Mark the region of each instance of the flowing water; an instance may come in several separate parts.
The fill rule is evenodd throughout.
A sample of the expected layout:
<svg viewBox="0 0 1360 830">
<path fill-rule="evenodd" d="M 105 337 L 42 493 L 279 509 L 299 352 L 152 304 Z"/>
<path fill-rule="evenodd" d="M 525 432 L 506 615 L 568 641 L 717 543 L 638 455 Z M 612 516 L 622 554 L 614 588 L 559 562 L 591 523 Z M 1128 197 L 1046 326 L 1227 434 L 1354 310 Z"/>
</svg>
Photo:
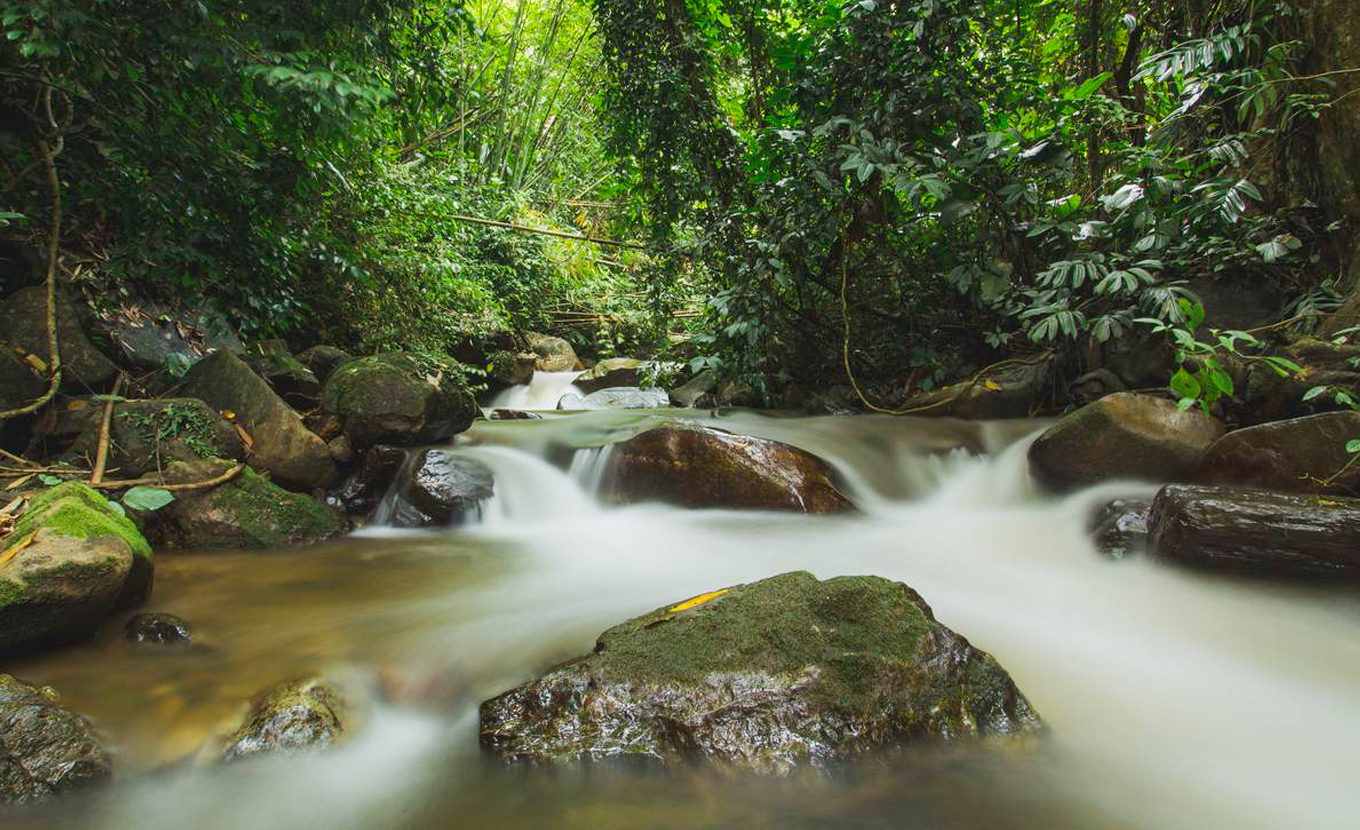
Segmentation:
<svg viewBox="0 0 1360 830">
<path fill-rule="evenodd" d="M 120 783 L 100 792 L 0 814 L 0 825 L 27 828 L 350 830 L 466 827 L 673 828 L 781 827 L 1234 830 L 1356 827 L 1360 813 L 1355 756 L 1360 747 L 1360 600 L 1352 593 L 1209 578 L 1137 560 L 1112 562 L 1096 554 L 1084 531 L 1090 509 L 1110 496 L 1152 491 L 1147 485 L 1108 486 L 1059 500 L 1033 493 L 1023 455 L 1035 422 L 982 424 L 880 417 L 794 418 L 683 412 L 729 430 L 788 441 L 832 460 L 863 514 L 838 518 L 599 505 L 593 496 L 611 443 L 652 424 L 656 412 L 591 412 L 515 422 L 480 422 L 456 444 L 495 470 L 496 494 L 479 525 L 434 534 L 371 528 L 319 548 L 247 554 L 160 556 L 150 609 L 179 614 L 193 623 L 197 644 L 185 652 L 133 648 L 120 639 L 117 619 L 94 642 L 1 668 L 58 688 L 71 706 L 95 719 L 119 747 Z M 507 767 L 478 753 L 476 703 L 592 646 L 598 632 L 631 616 L 711 589 L 795 569 L 819 575 L 876 574 L 908 582 L 928 600 L 940 620 L 998 657 L 1052 728 L 1038 747 L 958 746 L 889 753 L 835 770 L 771 779 L 629 765 L 552 769 Z M 204 769 L 180 761 L 235 718 L 257 689 L 309 670 L 330 672 L 369 713 L 348 744 L 325 754 Z"/>
</svg>

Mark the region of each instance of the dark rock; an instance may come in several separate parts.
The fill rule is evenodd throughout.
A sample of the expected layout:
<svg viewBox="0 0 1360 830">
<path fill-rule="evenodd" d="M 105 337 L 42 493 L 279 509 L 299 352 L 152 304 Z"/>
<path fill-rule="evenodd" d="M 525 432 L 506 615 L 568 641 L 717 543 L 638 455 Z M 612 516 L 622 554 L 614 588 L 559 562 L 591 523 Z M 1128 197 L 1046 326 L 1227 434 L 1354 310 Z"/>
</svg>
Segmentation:
<svg viewBox="0 0 1360 830">
<path fill-rule="evenodd" d="M 821 582 L 807 572 L 795 572 L 705 595 L 638 617 L 601 634 L 593 653 L 561 665 L 540 678 L 481 704 L 481 746 L 500 757 L 523 761 L 599 760 L 614 757 L 637 757 L 672 763 L 696 759 L 764 773 L 787 773 L 800 764 L 820 765 L 884 746 L 1022 734 L 1038 729 L 1039 719 L 1000 664 L 934 619 L 928 605 L 908 586 L 875 577 L 841 577 Z"/>
<path fill-rule="evenodd" d="M 28 404 L 38 398 L 45 392 L 47 383 L 33 371 L 31 367 L 4 345 L 0 342 L 0 411 L 15 409 Z"/>
<path fill-rule="evenodd" d="M 144 305 L 133 311 L 119 310 L 97 322 L 97 326 L 121 351 L 123 360 L 138 370 L 149 371 L 167 370 L 176 375 L 181 374 L 208 353 L 221 349 L 242 356 L 246 350 L 236 333 L 221 316 L 203 311 L 172 310 L 153 305 Z"/>
<path fill-rule="evenodd" d="M 553 372 L 562 372 L 571 371 L 578 368 L 580 362 L 574 350 L 568 342 L 561 338 L 527 331 L 526 338 L 531 349 L 537 356 L 536 367 L 538 371 Z"/>
<path fill-rule="evenodd" d="M 1154 501 L 1150 518 L 1151 550 L 1157 558 L 1202 568 L 1256 575 L 1334 578 L 1352 580 L 1360 578 L 1360 499 L 1331 496 L 1289 494 L 1244 487 L 1193 485 L 1170 485 L 1161 489 Z"/>
<path fill-rule="evenodd" d="M 493 410 L 489 418 L 491 420 L 541 420 L 542 416 L 537 413 L 520 410 L 504 409 Z"/>
<path fill-rule="evenodd" d="M 407 451 L 403 448 L 380 444 L 369 448 L 365 453 L 362 467 L 347 480 L 336 496 L 339 503 L 351 516 L 367 515 L 376 507 L 391 486 L 406 460 Z"/>
<path fill-rule="evenodd" d="M 30 497 L 28 507 L 15 524 L 13 532 L 0 541 L 0 561 L 6 561 L 0 572 L 0 656 L 91 635 L 100 623 L 115 610 L 150 593 L 152 549 L 134 524 L 113 509 L 104 497 L 81 483 L 67 482 Z"/>
<path fill-rule="evenodd" d="M 270 386 L 275 392 L 293 407 L 300 410 L 314 409 L 320 401 L 322 386 L 316 375 L 306 366 L 294 357 L 284 341 L 276 339 L 263 342 L 249 355 L 248 363 Z"/>
<path fill-rule="evenodd" d="M 1345 408 L 1335 403 L 1332 394 L 1324 394 L 1305 402 L 1302 396 L 1315 386 L 1328 386 L 1351 390 L 1360 389 L 1360 372 L 1352 362 L 1360 362 L 1360 346 L 1340 344 L 1306 338 L 1279 349 L 1278 355 L 1293 361 L 1304 369 L 1300 374 L 1283 376 L 1261 361 L 1252 362 L 1247 371 L 1246 393 L 1233 411 L 1243 423 L 1255 424 Z"/>
<path fill-rule="evenodd" d="M 645 361 L 628 358 L 610 358 L 599 362 L 588 371 L 577 377 L 573 383 L 586 394 L 608 388 L 625 387 L 637 387 L 644 371 L 648 365 Z"/>
<path fill-rule="evenodd" d="M 1346 411 L 1328 413 L 1263 424 L 1229 432 L 1212 445 L 1203 460 L 1196 481 L 1208 484 L 1230 484 L 1301 493 L 1350 493 L 1360 486 L 1360 464 L 1350 464 L 1355 456 L 1346 451 L 1347 442 L 1360 438 L 1360 412 Z"/>
<path fill-rule="evenodd" d="M 347 437 L 343 435 L 341 435 L 327 442 L 328 449 L 334 461 L 339 465 L 345 465 L 350 463 L 354 459 L 355 455 Z"/>
<path fill-rule="evenodd" d="M 313 543 L 333 537 L 345 531 L 345 523 L 329 508 L 309 496 L 284 491 L 248 467 L 230 481 L 210 489 L 185 491 L 178 494 L 176 500 L 155 515 L 167 542 L 178 548 L 189 550 L 255 549 Z M 169 466 L 167 476 L 170 483 L 189 483 L 210 480 L 224 473 L 233 465 L 227 461 L 213 459 L 191 463 L 175 462 Z"/>
<path fill-rule="evenodd" d="M 1127 391 L 1127 387 L 1115 373 L 1107 369 L 1096 369 L 1078 377 L 1068 385 L 1068 397 L 1072 402 L 1084 405 L 1098 400 L 1110 394 Z"/>
<path fill-rule="evenodd" d="M 1162 398 L 1132 393 L 1115 393 L 1067 415 L 1042 434 L 1029 449 L 1030 473 L 1043 485 L 1057 491 L 1067 491 L 1109 480 L 1136 479 L 1166 482 L 1189 480 L 1196 472 L 1209 446 L 1225 433 L 1222 423 L 1197 411 L 1179 411 L 1175 403 Z"/>
<path fill-rule="evenodd" d="M 161 645 L 183 645 L 190 643 L 191 635 L 189 624 L 177 616 L 163 613 L 142 613 L 130 617 L 124 627 L 125 637 L 131 642 Z"/>
<path fill-rule="evenodd" d="M 986 420 L 1030 417 L 1044 407 L 1044 395 L 1052 382 L 1053 361 L 1050 357 L 1003 365 L 979 377 L 913 396 L 902 408 L 914 410 L 914 414 L 936 417 L 950 416 L 972 420 Z"/>
<path fill-rule="evenodd" d="M 312 677 L 284 682 L 266 691 L 255 703 L 242 724 L 229 739 L 218 757 L 223 761 L 231 761 L 262 754 L 291 754 L 299 752 L 325 749 L 337 743 L 346 733 L 348 720 L 344 698 L 337 689 L 319 678 Z"/>
<path fill-rule="evenodd" d="M 287 486 L 305 489 L 324 487 L 337 476 L 336 468 L 324 441 L 306 428 L 298 414 L 240 359 L 228 351 L 217 351 L 197 363 L 186 377 L 184 387 L 186 394 L 199 398 L 218 410 L 229 411 L 252 438 L 250 465 L 256 469 L 266 471 L 277 481 Z"/>
<path fill-rule="evenodd" d="M 64 387 L 98 389 L 108 386 L 117 374 L 117 367 L 89 341 L 77 308 L 62 291 L 57 292 L 57 324 Z M 50 363 L 47 323 L 47 296 L 45 287 L 35 286 L 17 291 L 0 304 L 0 339 L 40 358 L 45 363 Z"/>
<path fill-rule="evenodd" d="M 456 455 L 446 450 L 430 449 L 419 454 L 412 467 L 411 481 L 404 495 L 427 520 L 422 525 L 436 524 L 443 525 L 460 523 L 469 515 L 479 513 L 483 503 L 494 495 L 494 482 L 492 471 L 479 461 Z"/>
<path fill-rule="evenodd" d="M 167 398 L 121 402 L 115 406 L 110 431 L 109 468 L 118 470 L 120 478 L 131 479 L 155 472 L 173 461 L 189 461 L 214 457 L 241 460 L 246 459 L 246 449 L 236 429 L 203 401 L 195 398 Z M 61 455 L 74 459 L 93 459 L 97 455 L 104 405 L 96 400 L 75 399 L 58 409 L 43 431 L 47 441 L 67 445 Z"/>
<path fill-rule="evenodd" d="M 319 345 L 308 348 L 296 356 L 297 361 L 310 370 L 322 384 L 329 378 L 333 371 L 341 365 L 354 359 L 353 355 L 341 349 L 332 346 Z"/>
<path fill-rule="evenodd" d="M 337 368 L 325 386 L 324 399 L 326 410 L 339 416 L 353 448 L 358 452 L 380 443 L 410 446 L 441 441 L 467 429 L 478 413 L 476 402 L 466 387 L 457 366 L 451 360 L 400 353 L 389 353 L 354 360 Z"/>
<path fill-rule="evenodd" d="M 1186 286 L 1198 296 L 1205 308 L 1206 316 L 1202 324 L 1206 328 L 1246 330 L 1273 324 L 1283 317 L 1284 298 L 1274 281 L 1239 274 L 1205 275 L 1192 278 Z"/>
<path fill-rule="evenodd" d="M 694 407 L 702 396 L 712 391 L 718 380 L 716 374 L 711 370 L 704 370 L 679 387 L 669 393 L 670 403 L 675 406 L 685 408 Z"/>
<path fill-rule="evenodd" d="M 87 719 L 60 706 L 58 696 L 52 688 L 33 686 L 6 674 L 0 674 L 0 803 L 21 803 L 38 801 L 109 779 L 112 774 L 112 761 L 93 725 Z"/>
<path fill-rule="evenodd" d="M 690 508 L 715 508 L 781 510 L 809 513 L 840 513 L 855 509 L 834 483 L 835 473 L 827 462 L 801 449 L 775 441 L 739 435 L 716 429 L 679 424 L 651 429 L 612 447 L 604 474 L 602 493 L 607 500 L 617 503 L 662 502 Z"/>
<path fill-rule="evenodd" d="M 664 408 L 670 405 L 669 395 L 663 390 L 621 387 L 604 389 L 585 396 L 573 394 L 564 395 L 560 400 L 557 409 L 567 411 L 601 410 L 608 409 L 631 409 Z"/>
<path fill-rule="evenodd" d="M 1143 499 L 1115 499 L 1102 506 L 1091 525 L 1092 536 L 1099 551 L 1115 559 L 1120 559 L 1145 551 L 1148 546 L 1149 531 L 1148 527 L 1151 501 Z"/>
</svg>

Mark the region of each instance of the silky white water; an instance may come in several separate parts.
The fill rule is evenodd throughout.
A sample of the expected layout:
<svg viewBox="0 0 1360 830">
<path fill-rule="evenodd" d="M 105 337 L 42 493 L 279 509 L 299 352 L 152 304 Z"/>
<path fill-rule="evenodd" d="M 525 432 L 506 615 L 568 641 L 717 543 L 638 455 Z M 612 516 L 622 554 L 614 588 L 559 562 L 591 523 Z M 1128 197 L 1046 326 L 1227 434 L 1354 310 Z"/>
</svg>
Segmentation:
<svg viewBox="0 0 1360 830">
<path fill-rule="evenodd" d="M 536 371 L 530 383 L 512 386 L 498 393 L 487 409 L 539 410 L 555 410 L 560 399 L 567 394 L 584 394 L 573 382 L 583 373 L 579 371 L 555 372 Z"/>
<path fill-rule="evenodd" d="M 354 539 L 318 550 L 232 557 L 181 557 L 159 584 L 151 607 L 187 616 L 217 650 L 199 661 L 171 656 L 127 656 L 115 639 L 13 668 L 18 675 L 56 686 L 125 742 L 130 768 L 175 758 L 166 735 L 204 709 L 227 721 L 232 701 L 290 671 L 342 669 L 388 689 L 349 744 L 321 756 L 129 776 L 112 791 L 12 815 L 17 827 L 230 828 L 642 827 L 1179 828 L 1350 828 L 1360 811 L 1353 760 L 1360 743 L 1360 603 L 1354 593 L 1203 577 L 1143 560 L 1113 562 L 1098 555 L 1085 535 L 1089 511 L 1107 497 L 1150 490 L 1148 485 L 1109 486 L 1061 500 L 1038 495 L 1029 486 L 1024 453 L 1035 424 L 978 424 L 879 417 L 803 418 L 687 413 L 714 426 L 794 442 L 835 462 L 863 515 L 827 518 L 644 506 L 604 508 L 592 498 L 607 443 L 647 426 L 658 414 L 608 412 L 478 424 L 457 445 L 496 473 L 496 495 L 481 524 L 445 533 Z M 841 773 L 780 781 L 705 776 L 701 770 L 579 772 L 507 768 L 478 754 L 475 704 L 592 645 L 598 632 L 633 615 L 713 589 L 795 569 L 819 575 L 875 574 L 909 583 L 930 603 L 939 619 L 997 657 L 1051 728 L 1038 749 L 958 748 L 957 754 L 903 753 Z M 167 715 L 152 705 L 163 687 L 175 702 Z M 193 747 L 205 725 L 177 737 L 175 747 Z"/>
</svg>

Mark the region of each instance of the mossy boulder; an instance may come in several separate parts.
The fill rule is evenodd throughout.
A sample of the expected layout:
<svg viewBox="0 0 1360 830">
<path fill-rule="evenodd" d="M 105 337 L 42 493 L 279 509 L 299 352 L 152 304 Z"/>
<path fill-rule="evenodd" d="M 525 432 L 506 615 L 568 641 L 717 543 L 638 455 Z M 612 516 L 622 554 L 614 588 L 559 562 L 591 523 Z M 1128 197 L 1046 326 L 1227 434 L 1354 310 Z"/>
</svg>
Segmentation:
<svg viewBox="0 0 1360 830">
<path fill-rule="evenodd" d="M 573 371 L 581 365 L 579 359 L 569 342 L 559 337 L 533 332 L 527 332 L 526 336 L 530 349 L 537 355 L 536 369 L 545 372 L 560 372 Z"/>
<path fill-rule="evenodd" d="M 791 445 L 690 424 L 674 424 L 650 429 L 612 447 L 603 476 L 602 494 L 606 500 L 622 504 L 655 501 L 691 508 L 715 508 L 781 510 L 818 514 L 848 512 L 855 508 L 835 485 L 835 472 L 826 461 Z"/>
<path fill-rule="evenodd" d="M 602 389 L 620 387 L 637 387 L 649 363 L 632 358 L 621 357 L 602 360 L 589 370 L 578 376 L 573 383 L 588 395 Z"/>
<path fill-rule="evenodd" d="M 315 408 L 320 399 L 322 386 L 316 374 L 293 355 L 285 342 L 278 339 L 272 339 L 258 344 L 248 352 L 247 362 L 270 386 L 278 395 L 295 408 L 305 410 Z"/>
<path fill-rule="evenodd" d="M 0 541 L 0 655 L 89 636 L 111 612 L 144 599 L 150 592 L 153 572 L 151 548 L 136 526 L 113 508 L 103 496 L 81 483 L 67 482 L 30 497 L 28 506 L 9 535 Z"/>
<path fill-rule="evenodd" d="M 1360 436 L 1360 413 L 1345 410 L 1256 425 L 1227 433 L 1210 447 L 1201 464 L 1196 480 L 1201 483 L 1252 486 L 1281 491 L 1305 493 L 1354 493 L 1360 486 L 1360 464 L 1351 463 L 1354 456 L 1346 451 L 1347 444 Z"/>
<path fill-rule="evenodd" d="M 173 461 L 188 461 L 214 457 L 240 460 L 246 458 L 246 449 L 237 431 L 213 408 L 195 397 L 121 402 L 115 405 L 111 422 L 108 467 L 117 470 L 119 479 L 137 478 L 161 469 Z M 66 445 L 63 456 L 75 459 L 93 459 L 97 454 L 104 404 L 96 400 L 81 398 L 71 400 L 55 411 L 55 416 L 43 431 L 48 443 Z"/>
<path fill-rule="evenodd" d="M 184 390 L 186 395 L 199 398 L 218 410 L 234 413 L 235 419 L 251 436 L 250 463 L 253 468 L 267 472 L 281 485 L 302 489 L 325 487 L 337 477 L 337 469 L 325 442 L 307 428 L 298 414 L 260 377 L 231 352 L 221 350 L 199 361 L 185 378 Z"/>
<path fill-rule="evenodd" d="M 175 501 L 158 513 L 157 520 L 168 544 L 188 550 L 260 549 L 318 542 L 345 532 L 346 525 L 342 518 L 324 504 L 308 496 L 289 492 L 272 483 L 251 468 L 246 468 L 229 482 L 210 489 L 179 492 Z M 168 467 L 167 478 L 172 483 L 189 483 L 211 480 L 230 469 L 232 462 L 214 459 L 195 462 L 175 462 Z"/>
<path fill-rule="evenodd" d="M 487 360 L 488 378 L 498 386 L 504 387 L 527 384 L 531 381 L 537 366 L 538 354 L 531 352 L 514 352 L 507 350 L 498 350 L 489 355 Z"/>
<path fill-rule="evenodd" d="M 765 773 L 784 773 L 801 764 L 819 765 L 886 746 L 1030 733 L 1040 727 L 1037 715 L 998 662 L 935 620 L 929 606 L 908 586 L 875 577 L 841 577 L 820 582 L 807 572 L 794 572 L 677 602 L 604 631 L 592 652 L 480 705 L 480 741 L 487 751 L 511 760 L 552 762 L 631 757 L 673 762 L 695 759 Z"/>
<path fill-rule="evenodd" d="M 233 761 L 264 754 L 285 754 L 324 749 L 339 741 L 344 735 L 350 718 L 343 694 L 333 685 L 318 677 L 307 677 L 283 682 L 263 692 L 255 702 L 242 723 L 225 742 L 225 746 L 215 754 L 219 761 Z"/>
<path fill-rule="evenodd" d="M 1029 451 L 1030 470 L 1036 481 L 1059 493 L 1110 480 L 1130 479 L 1169 482 L 1190 480 L 1194 476 L 1210 446 L 1224 434 L 1224 424 L 1198 411 L 1180 411 L 1174 402 L 1160 397 L 1125 392 L 1109 395 L 1060 419 L 1034 442 Z"/>
<path fill-rule="evenodd" d="M 354 359 L 353 355 L 339 348 L 326 345 L 317 345 L 300 352 L 296 357 L 297 361 L 310 370 L 317 379 L 323 383 L 329 378 L 334 369 Z"/>
<path fill-rule="evenodd" d="M 91 343 L 76 307 L 64 293 L 59 291 L 57 297 L 56 318 L 63 374 L 63 387 L 102 389 L 110 384 L 118 372 L 115 364 Z M 46 362 L 50 360 L 47 324 L 47 294 L 44 285 L 20 289 L 0 303 L 0 341 L 5 341 Z"/>
<path fill-rule="evenodd" d="M 59 695 L 51 688 L 31 685 L 6 674 L 0 674 L 0 803 L 24 803 L 42 800 L 108 779 L 112 774 L 111 758 L 90 721 L 60 705 Z"/>
<path fill-rule="evenodd" d="M 353 448 L 361 452 L 377 443 L 408 446 L 439 442 L 467 429 L 478 413 L 476 401 L 466 386 L 458 366 L 450 358 L 404 353 L 385 353 L 352 361 L 337 368 L 325 386 L 324 407 L 339 417 Z"/>
</svg>

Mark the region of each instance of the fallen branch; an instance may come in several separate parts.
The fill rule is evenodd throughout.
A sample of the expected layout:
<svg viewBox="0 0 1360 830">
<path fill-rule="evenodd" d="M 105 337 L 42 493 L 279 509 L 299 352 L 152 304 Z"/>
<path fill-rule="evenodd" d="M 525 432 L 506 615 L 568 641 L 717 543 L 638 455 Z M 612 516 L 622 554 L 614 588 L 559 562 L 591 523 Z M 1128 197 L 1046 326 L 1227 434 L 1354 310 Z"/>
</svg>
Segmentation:
<svg viewBox="0 0 1360 830">
<path fill-rule="evenodd" d="M 148 477 L 139 479 L 118 481 L 108 481 L 89 485 L 95 489 L 112 490 L 129 488 L 139 486 L 151 486 L 171 492 L 178 492 L 212 488 L 229 482 L 242 472 L 246 465 L 239 463 L 221 475 L 206 481 L 187 484 L 163 484 L 160 477 Z"/>
<path fill-rule="evenodd" d="M 90 481 L 91 485 L 98 485 L 102 480 L 106 469 L 106 465 L 109 448 L 110 430 L 115 401 L 121 391 L 125 378 L 121 373 L 116 381 L 110 398 L 106 403 L 102 417 L 95 463 Z"/>
</svg>

